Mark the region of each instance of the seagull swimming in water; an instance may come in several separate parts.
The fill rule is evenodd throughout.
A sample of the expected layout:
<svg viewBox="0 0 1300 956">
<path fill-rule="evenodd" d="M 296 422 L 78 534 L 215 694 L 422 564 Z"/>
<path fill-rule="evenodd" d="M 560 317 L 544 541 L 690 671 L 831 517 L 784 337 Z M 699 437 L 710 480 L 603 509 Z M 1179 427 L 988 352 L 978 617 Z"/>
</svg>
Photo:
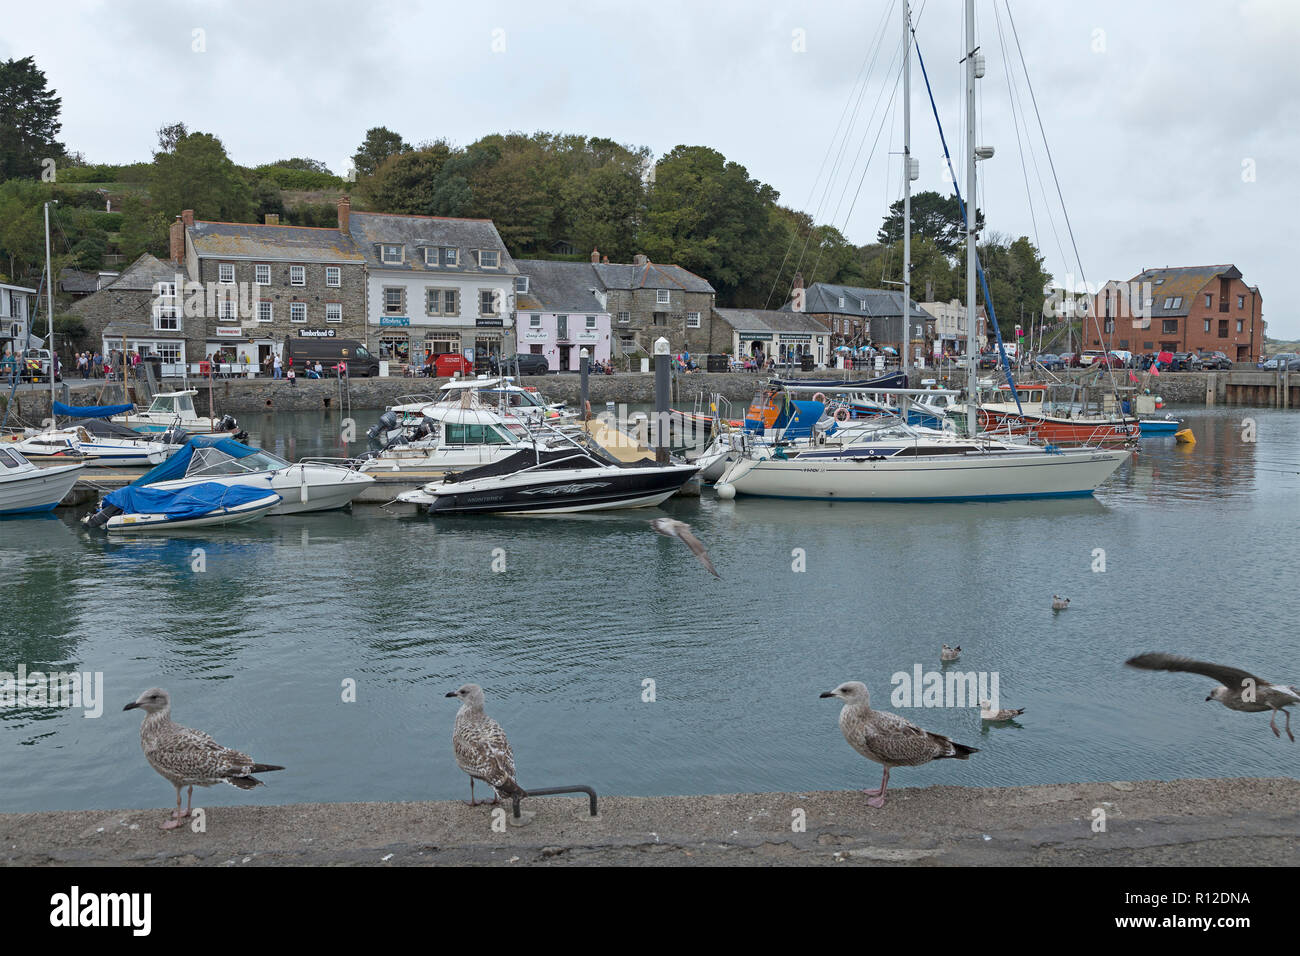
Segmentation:
<svg viewBox="0 0 1300 956">
<path fill-rule="evenodd" d="M 1070 600 L 1054 594 L 1053 596 L 1052 607 L 1053 611 L 1062 611 L 1069 608 Z"/>
<path fill-rule="evenodd" d="M 263 784 L 251 774 L 286 769 L 280 766 L 256 763 L 246 754 L 220 745 L 206 733 L 175 724 L 170 717 L 170 697 L 164 689 L 152 687 L 122 709 L 143 709 L 147 713 L 141 725 L 141 744 L 149 764 L 176 788 L 176 809 L 162 829 L 175 829 L 181 825 L 181 820 L 191 815 L 193 787 L 197 785 L 207 787 L 223 781 L 246 791 Z M 181 788 L 188 786 L 187 808 L 181 812 Z"/>
<path fill-rule="evenodd" d="M 649 524 L 659 534 L 670 537 L 677 537 L 685 543 L 708 571 L 716 577 L 720 577 L 713 564 L 703 544 L 695 537 L 689 524 L 667 517 L 661 517 L 650 520 Z"/>
<path fill-rule="evenodd" d="M 960 655 L 961 649 L 960 645 L 952 647 L 946 644 L 942 644 L 940 657 L 942 662 L 949 662 L 957 660 Z"/>
<path fill-rule="evenodd" d="M 459 698 L 462 703 L 455 719 L 452 741 L 456 761 L 461 770 L 469 775 L 471 783 L 470 807 L 478 805 L 474 797 L 474 783 L 477 778 L 494 788 L 495 804 L 504 797 L 523 797 L 528 794 L 517 783 L 513 754 L 501 725 L 484 713 L 484 692 L 478 684 L 466 684 L 456 691 L 445 694 L 449 698 Z"/>
<path fill-rule="evenodd" d="M 840 697 L 844 702 L 839 718 L 840 728 L 847 742 L 860 754 L 884 766 L 881 788 L 864 791 L 868 796 L 867 804 L 875 808 L 883 807 L 891 767 L 914 766 L 945 758 L 966 759 L 979 749 L 956 743 L 945 736 L 925 731 L 895 713 L 871 710 L 868 689 L 863 682 L 850 681 L 821 694 L 821 698 Z"/>
<path fill-rule="evenodd" d="M 1220 682 L 1204 700 L 1216 700 L 1229 709 L 1246 712 L 1272 711 L 1270 727 L 1280 739 L 1281 733 L 1275 722 L 1279 709 L 1286 715 L 1285 729 L 1290 740 L 1294 742 L 1295 738 L 1290 728 L 1290 713 L 1286 708 L 1300 703 L 1300 690 L 1293 686 L 1273 684 L 1238 668 L 1195 660 L 1190 658 L 1160 653 L 1146 653 L 1126 660 L 1126 665 L 1139 669 L 1197 673 Z"/>
<path fill-rule="evenodd" d="M 980 715 L 982 720 L 990 722 L 1004 722 L 1012 720 L 1025 712 L 1025 708 L 1015 709 L 1003 709 L 993 710 L 991 701 L 982 699 L 979 703 L 981 708 Z"/>
</svg>

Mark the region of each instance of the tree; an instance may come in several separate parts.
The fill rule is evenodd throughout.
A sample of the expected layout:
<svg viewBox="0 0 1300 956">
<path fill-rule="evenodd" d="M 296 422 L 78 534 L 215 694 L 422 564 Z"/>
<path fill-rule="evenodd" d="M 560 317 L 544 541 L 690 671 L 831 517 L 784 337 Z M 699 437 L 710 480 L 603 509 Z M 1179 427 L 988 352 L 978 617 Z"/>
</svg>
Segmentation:
<svg viewBox="0 0 1300 956">
<path fill-rule="evenodd" d="M 416 215 L 440 214 L 438 197 L 442 171 L 451 153 L 451 147 L 443 141 L 422 149 L 395 153 L 386 158 L 371 175 L 360 182 L 360 193 L 368 207 L 379 212 Z"/>
<path fill-rule="evenodd" d="M 921 236 L 933 239 L 944 254 L 954 258 L 959 254 L 965 242 L 965 224 L 956 194 L 945 197 L 931 190 L 915 194 L 911 200 L 912 237 Z M 903 200 L 898 200 L 891 205 L 889 214 L 885 218 L 877 238 L 880 243 L 889 244 L 902 238 L 903 228 Z M 984 223 L 983 212 L 976 208 L 976 228 L 982 230 Z"/>
<path fill-rule="evenodd" d="M 159 151 L 163 153 L 171 153 L 175 151 L 178 143 L 189 135 L 186 124 L 181 122 L 161 126 L 157 132 L 159 147 Z"/>
<path fill-rule="evenodd" d="M 38 177 L 42 171 L 43 160 L 61 158 L 65 148 L 55 139 L 61 128 L 60 114 L 61 100 L 53 90 L 48 89 L 44 72 L 38 69 L 32 57 L 0 62 L 0 180 Z"/>
<path fill-rule="evenodd" d="M 384 127 L 374 127 L 367 131 L 366 136 L 353 157 L 353 164 L 358 178 L 371 175 L 390 157 L 399 153 L 410 151 L 412 147 L 401 139 L 400 135 Z"/>
<path fill-rule="evenodd" d="M 240 171 L 228 157 L 221 141 L 211 134 L 194 131 L 177 140 L 173 151 L 156 153 L 150 181 L 150 192 L 155 210 L 170 218 L 186 209 L 193 209 L 197 218 L 227 221 L 248 221 L 254 210 L 252 190 Z"/>
<path fill-rule="evenodd" d="M 295 158 L 279 160 L 269 165 L 287 169 L 321 173 L 328 175 L 333 175 L 324 162 L 308 158 Z"/>
<path fill-rule="evenodd" d="M 118 249 L 127 263 L 131 263 L 146 252 L 165 259 L 169 255 L 168 219 L 164 214 L 148 207 L 140 197 L 134 194 L 127 194 L 121 205 L 123 218 L 117 241 Z"/>
<path fill-rule="evenodd" d="M 0 185 L 0 248 L 3 252 L 10 277 L 17 280 L 30 275 L 39 275 L 44 268 L 44 230 L 40 204 L 48 198 L 48 193 L 37 180 L 11 180 Z"/>
</svg>

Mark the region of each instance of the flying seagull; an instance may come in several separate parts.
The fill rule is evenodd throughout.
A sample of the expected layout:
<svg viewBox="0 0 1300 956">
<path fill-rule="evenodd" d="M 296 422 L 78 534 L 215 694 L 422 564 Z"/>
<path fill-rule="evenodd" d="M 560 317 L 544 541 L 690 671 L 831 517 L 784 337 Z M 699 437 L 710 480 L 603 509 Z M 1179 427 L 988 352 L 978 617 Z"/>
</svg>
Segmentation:
<svg viewBox="0 0 1300 956">
<path fill-rule="evenodd" d="M 677 537 L 685 543 L 708 571 L 716 577 L 720 577 L 709 557 L 704 545 L 695 537 L 689 524 L 667 517 L 661 517 L 650 520 L 649 524 L 659 534 L 670 537 Z"/>
<path fill-rule="evenodd" d="M 982 700 L 979 702 L 981 709 L 980 714 L 982 720 L 992 722 L 1005 722 L 1011 720 L 1025 712 L 1024 708 L 1016 709 L 1003 709 L 993 710 L 990 700 Z"/>
<path fill-rule="evenodd" d="M 471 783 L 471 806 L 477 806 L 474 796 L 474 780 L 480 780 L 490 785 L 496 794 L 493 803 L 500 802 L 502 797 L 523 797 L 528 794 L 517 784 L 513 754 L 503 730 L 497 722 L 484 713 L 484 690 L 477 684 L 466 684 L 457 690 L 446 694 L 447 698 L 459 698 L 462 703 L 456 715 L 452 740 L 456 761 L 461 770 L 469 775 Z"/>
<path fill-rule="evenodd" d="M 1060 611 L 1068 609 L 1070 602 L 1069 598 L 1065 598 L 1054 594 L 1052 602 L 1052 609 L 1055 611 Z"/>
<path fill-rule="evenodd" d="M 868 805 L 876 808 L 883 807 L 891 767 L 914 766 L 945 758 L 966 759 L 979 749 L 956 743 L 945 736 L 928 732 L 894 713 L 871 710 L 867 685 L 857 681 L 850 681 L 821 694 L 821 698 L 839 697 L 844 700 L 839 719 L 840 728 L 846 740 L 858 753 L 884 766 L 881 788 L 874 790 L 865 790 Z"/>
<path fill-rule="evenodd" d="M 942 662 L 949 662 L 957 660 L 960 655 L 961 649 L 960 645 L 952 647 L 946 644 L 942 644 L 940 657 Z"/>
<path fill-rule="evenodd" d="M 246 791 L 263 784 L 251 774 L 286 769 L 280 766 L 256 763 L 247 754 L 219 745 L 209 734 L 175 724 L 170 717 L 170 697 L 164 689 L 151 688 L 122 710 L 143 709 L 147 713 L 141 725 L 141 744 L 149 764 L 176 788 L 176 809 L 162 829 L 175 829 L 191 814 L 193 786 L 208 787 L 223 781 Z M 185 812 L 180 809 L 181 787 L 189 787 Z"/>
<path fill-rule="evenodd" d="M 1275 723 L 1276 714 L 1280 709 L 1286 716 L 1285 728 L 1290 741 L 1296 739 L 1290 728 L 1290 713 L 1286 708 L 1300 703 L 1300 691 L 1296 687 L 1271 683 L 1238 668 L 1161 653 L 1147 653 L 1128 659 L 1126 665 L 1141 669 L 1197 673 L 1220 682 L 1204 700 L 1218 700 L 1229 709 L 1247 712 L 1272 711 L 1270 727 L 1278 738 L 1282 735 Z"/>
</svg>

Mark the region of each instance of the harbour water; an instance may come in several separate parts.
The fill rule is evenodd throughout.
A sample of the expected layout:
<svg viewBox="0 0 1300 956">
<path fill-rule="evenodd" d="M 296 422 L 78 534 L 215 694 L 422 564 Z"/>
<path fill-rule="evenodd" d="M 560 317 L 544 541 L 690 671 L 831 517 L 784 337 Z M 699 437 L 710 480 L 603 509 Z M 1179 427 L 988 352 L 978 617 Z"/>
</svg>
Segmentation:
<svg viewBox="0 0 1300 956">
<path fill-rule="evenodd" d="M 50 707 L 0 707 L 0 811 L 168 806 L 174 796 L 139 752 L 139 714 L 120 712 L 143 689 L 157 685 L 172 692 L 175 719 L 285 769 L 252 795 L 225 786 L 196 794 L 196 804 L 467 798 L 449 746 L 456 703 L 443 695 L 466 681 L 484 685 L 489 712 L 507 728 L 524 787 L 588 782 L 604 794 L 660 795 L 877 786 L 880 771 L 849 750 L 836 727 L 838 705 L 817 695 L 847 679 L 865 680 L 877 706 L 890 707 L 891 674 L 939 670 L 939 644 L 961 644 L 962 658 L 948 670 L 997 675 L 1001 706 L 1027 708 L 1018 726 L 982 729 L 976 707 L 916 707 L 899 711 L 924 726 L 981 749 L 968 762 L 946 761 L 893 774 L 893 787 L 942 783 L 985 785 L 1297 773 L 1300 748 L 1269 733 L 1267 715 L 1237 714 L 1204 700 L 1214 682 L 1193 675 L 1135 672 L 1121 665 L 1134 652 L 1166 650 L 1242 666 L 1266 678 L 1300 683 L 1295 653 L 1300 549 L 1300 414 L 1265 409 L 1180 409 L 1199 441 L 1192 447 L 1152 438 L 1093 499 L 942 505 L 827 504 L 704 497 L 669 500 L 663 510 L 694 525 L 723 577 L 712 579 L 679 542 L 653 534 L 642 511 L 586 516 L 439 520 L 367 506 L 343 513 L 274 518 L 235 529 L 121 540 L 83 531 L 72 513 L 0 522 L 0 668 L 102 672 L 103 716 Z M 337 414 L 243 416 L 254 441 L 288 458 L 342 454 Z M 1053 592 L 1071 597 L 1070 610 L 1052 614 Z"/>
</svg>

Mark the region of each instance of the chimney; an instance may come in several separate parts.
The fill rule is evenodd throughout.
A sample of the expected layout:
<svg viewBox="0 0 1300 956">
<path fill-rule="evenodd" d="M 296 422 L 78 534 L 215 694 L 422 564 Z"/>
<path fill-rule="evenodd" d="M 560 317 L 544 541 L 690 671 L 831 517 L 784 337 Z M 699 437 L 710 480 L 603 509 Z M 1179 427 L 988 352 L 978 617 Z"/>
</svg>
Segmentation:
<svg viewBox="0 0 1300 956">
<path fill-rule="evenodd" d="M 340 232 L 346 234 L 350 234 L 350 198 L 345 195 L 339 199 L 337 204 L 338 210 L 338 227 Z"/>
<path fill-rule="evenodd" d="M 593 248 L 590 256 L 590 260 L 592 264 L 596 264 L 600 263 L 600 254 L 597 248 Z"/>
<path fill-rule="evenodd" d="M 181 263 L 184 258 L 184 231 L 185 227 L 179 215 L 170 227 L 170 259 L 177 264 Z"/>
<path fill-rule="evenodd" d="M 192 227 L 194 224 L 194 211 L 191 209 L 187 209 L 182 212 L 181 217 L 185 227 Z"/>
<path fill-rule="evenodd" d="M 642 267 L 647 266 L 648 260 L 646 256 L 642 254 L 636 254 L 633 258 L 633 265 L 637 267 Z"/>
<path fill-rule="evenodd" d="M 793 281 L 793 288 L 797 290 L 804 288 L 804 280 L 801 272 L 796 272 Z"/>
<path fill-rule="evenodd" d="M 280 223 L 278 214 L 271 214 L 269 213 L 265 215 L 265 225 L 274 225 L 278 226 Z"/>
</svg>

